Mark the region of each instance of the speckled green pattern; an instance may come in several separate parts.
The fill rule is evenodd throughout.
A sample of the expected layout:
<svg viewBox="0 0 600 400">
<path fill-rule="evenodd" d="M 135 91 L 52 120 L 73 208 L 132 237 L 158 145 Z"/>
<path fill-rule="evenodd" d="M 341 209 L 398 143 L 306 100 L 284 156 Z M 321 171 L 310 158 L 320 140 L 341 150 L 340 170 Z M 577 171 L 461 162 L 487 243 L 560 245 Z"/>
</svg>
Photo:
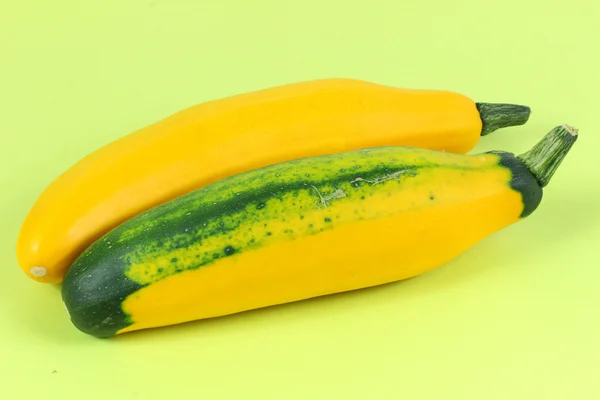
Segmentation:
<svg viewBox="0 0 600 400">
<path fill-rule="evenodd" d="M 125 274 L 134 281 L 144 285 L 155 282 L 174 273 L 198 268 L 220 258 L 273 242 L 321 232 L 352 221 L 372 217 L 364 208 L 357 205 L 354 215 L 341 218 L 338 206 L 347 202 L 366 201 L 377 192 L 390 191 L 403 180 L 416 176 L 419 167 L 393 166 L 380 167 L 375 166 L 366 173 L 356 174 L 360 167 L 352 169 L 346 173 L 340 170 L 336 180 L 319 181 L 321 174 L 313 180 L 306 174 L 283 173 L 278 177 L 280 181 L 268 179 L 250 183 L 253 190 L 239 191 L 237 187 L 223 188 L 216 194 L 218 198 L 225 191 L 230 195 L 210 203 L 214 188 L 204 189 L 205 198 L 200 197 L 180 207 L 184 212 L 170 222 L 181 220 L 182 224 L 165 236 L 161 229 L 149 229 L 145 241 L 126 232 L 117 242 L 133 237 L 136 244 L 128 254 L 126 262 L 131 263 Z"/>
<path fill-rule="evenodd" d="M 349 154 L 294 161 L 247 173 L 218 182 L 148 212 L 124 224 L 102 240 L 103 245 L 122 255 L 122 265 L 126 265 L 125 275 L 135 282 L 144 285 L 157 281 L 177 272 L 198 268 L 222 257 L 279 240 L 291 239 L 298 235 L 314 234 L 332 228 L 339 223 L 333 203 L 368 199 L 376 191 L 389 190 L 386 185 L 416 176 L 418 169 L 431 164 L 426 158 L 418 159 L 414 150 L 383 149 L 365 150 Z M 364 218 L 357 212 L 356 219 Z"/>
</svg>

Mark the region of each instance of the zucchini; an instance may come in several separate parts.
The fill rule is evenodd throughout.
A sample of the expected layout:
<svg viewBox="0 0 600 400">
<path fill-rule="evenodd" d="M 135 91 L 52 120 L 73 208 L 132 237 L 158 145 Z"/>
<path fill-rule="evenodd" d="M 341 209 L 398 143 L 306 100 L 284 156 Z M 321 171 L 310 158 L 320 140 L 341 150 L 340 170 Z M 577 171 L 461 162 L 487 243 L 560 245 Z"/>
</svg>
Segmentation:
<svg viewBox="0 0 600 400">
<path fill-rule="evenodd" d="M 576 129 L 561 125 L 549 133 L 527 153 L 517 156 L 500 150 L 470 156 L 410 147 L 380 147 L 299 159 L 250 171 L 221 180 L 142 213 L 115 228 L 85 250 L 68 270 L 62 288 L 62 297 L 74 325 L 85 333 L 99 337 L 108 337 L 126 332 L 213 317 L 396 281 L 419 275 L 448 262 L 487 236 L 526 217 L 536 210 L 542 199 L 542 190 L 577 138 Z"/>
<path fill-rule="evenodd" d="M 529 117 L 530 109 L 522 105 L 478 103 L 461 94 L 445 91 L 401 89 L 352 79 L 326 79 L 291 84 L 199 104 L 170 116 L 111 143 L 89 154 L 66 171 L 46 188 L 33 206 L 22 225 L 17 244 L 17 257 L 20 268 L 31 278 L 42 283 L 59 283 L 75 258 L 94 241 L 126 220 L 144 211 L 223 178 L 276 163 L 312 156 L 386 145 L 413 146 L 465 154 L 478 143 L 480 137 L 498 128 L 524 124 Z"/>
</svg>

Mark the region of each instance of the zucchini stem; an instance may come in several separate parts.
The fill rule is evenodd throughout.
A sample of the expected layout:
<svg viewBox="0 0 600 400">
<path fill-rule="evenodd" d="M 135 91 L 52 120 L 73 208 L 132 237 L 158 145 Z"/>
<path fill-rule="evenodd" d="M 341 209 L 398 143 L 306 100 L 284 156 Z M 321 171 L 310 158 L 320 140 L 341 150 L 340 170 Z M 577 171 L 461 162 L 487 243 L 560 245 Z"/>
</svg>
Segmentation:
<svg viewBox="0 0 600 400">
<path fill-rule="evenodd" d="M 516 157 L 522 161 L 536 178 L 541 187 L 545 187 L 548 183 L 563 160 L 577 139 L 578 137 L 578 130 L 572 126 L 566 125 L 562 125 L 556 127 L 548 133 L 535 145 L 528 151 Z"/>
<path fill-rule="evenodd" d="M 496 130 L 501 128 L 522 125 L 527 122 L 531 113 L 530 107 L 522 105 L 495 103 L 476 103 L 482 122 L 482 127 L 481 136 L 484 136 Z"/>
</svg>

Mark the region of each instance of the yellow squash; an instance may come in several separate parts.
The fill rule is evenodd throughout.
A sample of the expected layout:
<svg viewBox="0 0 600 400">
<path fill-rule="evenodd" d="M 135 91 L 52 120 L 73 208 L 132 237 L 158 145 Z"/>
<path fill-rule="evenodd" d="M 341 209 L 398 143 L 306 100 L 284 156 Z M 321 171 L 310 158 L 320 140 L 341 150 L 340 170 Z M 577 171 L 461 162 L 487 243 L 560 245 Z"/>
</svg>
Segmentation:
<svg viewBox="0 0 600 400">
<path fill-rule="evenodd" d="M 28 276 L 40 282 L 59 283 L 76 256 L 100 236 L 139 213 L 215 181 L 246 171 L 293 159 L 385 145 L 415 146 L 464 154 L 475 146 L 480 136 L 501 127 L 525 123 L 529 115 L 528 107 L 515 105 L 476 103 L 464 95 L 446 91 L 406 90 L 352 79 L 326 79 L 286 85 L 200 104 L 180 112 L 111 143 L 84 158 L 55 180 L 40 196 L 24 222 L 18 239 L 17 254 L 19 265 Z"/>
<path fill-rule="evenodd" d="M 62 296 L 73 323 L 84 332 L 99 337 L 213 317 L 391 282 L 415 276 L 445 264 L 487 236 L 530 215 L 540 205 L 542 190 L 576 139 L 576 131 L 566 127 L 558 127 L 528 153 L 517 157 L 504 151 L 473 155 L 460 155 L 407 147 L 382 147 L 290 161 L 227 178 L 147 211 L 125 222 L 86 249 L 67 272 L 62 289 Z"/>
</svg>

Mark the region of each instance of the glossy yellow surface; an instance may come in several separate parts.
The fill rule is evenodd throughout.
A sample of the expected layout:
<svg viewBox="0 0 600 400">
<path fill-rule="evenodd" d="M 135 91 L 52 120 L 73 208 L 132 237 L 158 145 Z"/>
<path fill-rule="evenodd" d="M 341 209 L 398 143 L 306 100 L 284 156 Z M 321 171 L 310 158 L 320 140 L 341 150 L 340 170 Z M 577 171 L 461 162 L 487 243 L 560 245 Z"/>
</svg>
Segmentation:
<svg viewBox="0 0 600 400">
<path fill-rule="evenodd" d="M 242 212 L 240 226 L 232 231 L 209 238 L 188 249 L 170 251 L 129 267 L 128 276 L 137 282 L 150 285 L 132 294 L 124 301 L 123 309 L 135 323 L 118 333 L 218 316 L 340 292 L 364 288 L 409 278 L 443 265 L 492 233 L 518 221 L 523 208 L 521 194 L 510 188 L 511 171 L 498 165 L 499 156 L 491 155 L 454 157 L 443 153 L 427 154 L 417 152 L 399 157 L 421 159 L 440 166 L 421 169 L 414 177 L 397 177 L 331 202 L 324 208 L 314 199 L 300 211 L 307 218 L 301 219 L 293 211 L 276 212 L 277 204 L 291 203 L 295 198 L 274 199 L 276 209 L 268 213 L 286 217 L 286 224 L 279 230 L 270 220 L 246 221 Z M 254 249 L 245 250 L 194 270 L 177 273 L 154 282 L 148 278 L 156 275 L 156 269 L 168 271 L 169 260 L 176 256 L 180 265 L 193 263 L 197 254 L 222 248 L 229 244 L 247 243 L 249 233 L 262 238 L 261 230 L 274 231 L 267 242 Z M 319 227 L 325 215 L 336 216 L 325 231 L 314 234 L 302 234 L 309 222 Z M 286 233 L 288 229 L 298 234 L 293 236 Z M 370 192 L 364 201 L 359 197 Z M 302 193 L 296 198 L 303 203 Z M 264 210 L 272 210 L 268 203 Z"/>
<path fill-rule="evenodd" d="M 224 177 L 279 162 L 309 156 L 383 145 L 410 145 L 461 153 L 469 151 L 478 142 L 482 123 L 474 103 L 465 95 L 444 91 L 406 90 L 353 79 L 324 79 L 280 86 L 196 105 L 120 139 L 90 154 L 64 173 L 43 192 L 25 220 L 19 238 L 17 254 L 21 268 L 32 278 L 45 283 L 59 283 L 74 258 L 96 239 L 120 223 L 145 210 Z"/>
</svg>

